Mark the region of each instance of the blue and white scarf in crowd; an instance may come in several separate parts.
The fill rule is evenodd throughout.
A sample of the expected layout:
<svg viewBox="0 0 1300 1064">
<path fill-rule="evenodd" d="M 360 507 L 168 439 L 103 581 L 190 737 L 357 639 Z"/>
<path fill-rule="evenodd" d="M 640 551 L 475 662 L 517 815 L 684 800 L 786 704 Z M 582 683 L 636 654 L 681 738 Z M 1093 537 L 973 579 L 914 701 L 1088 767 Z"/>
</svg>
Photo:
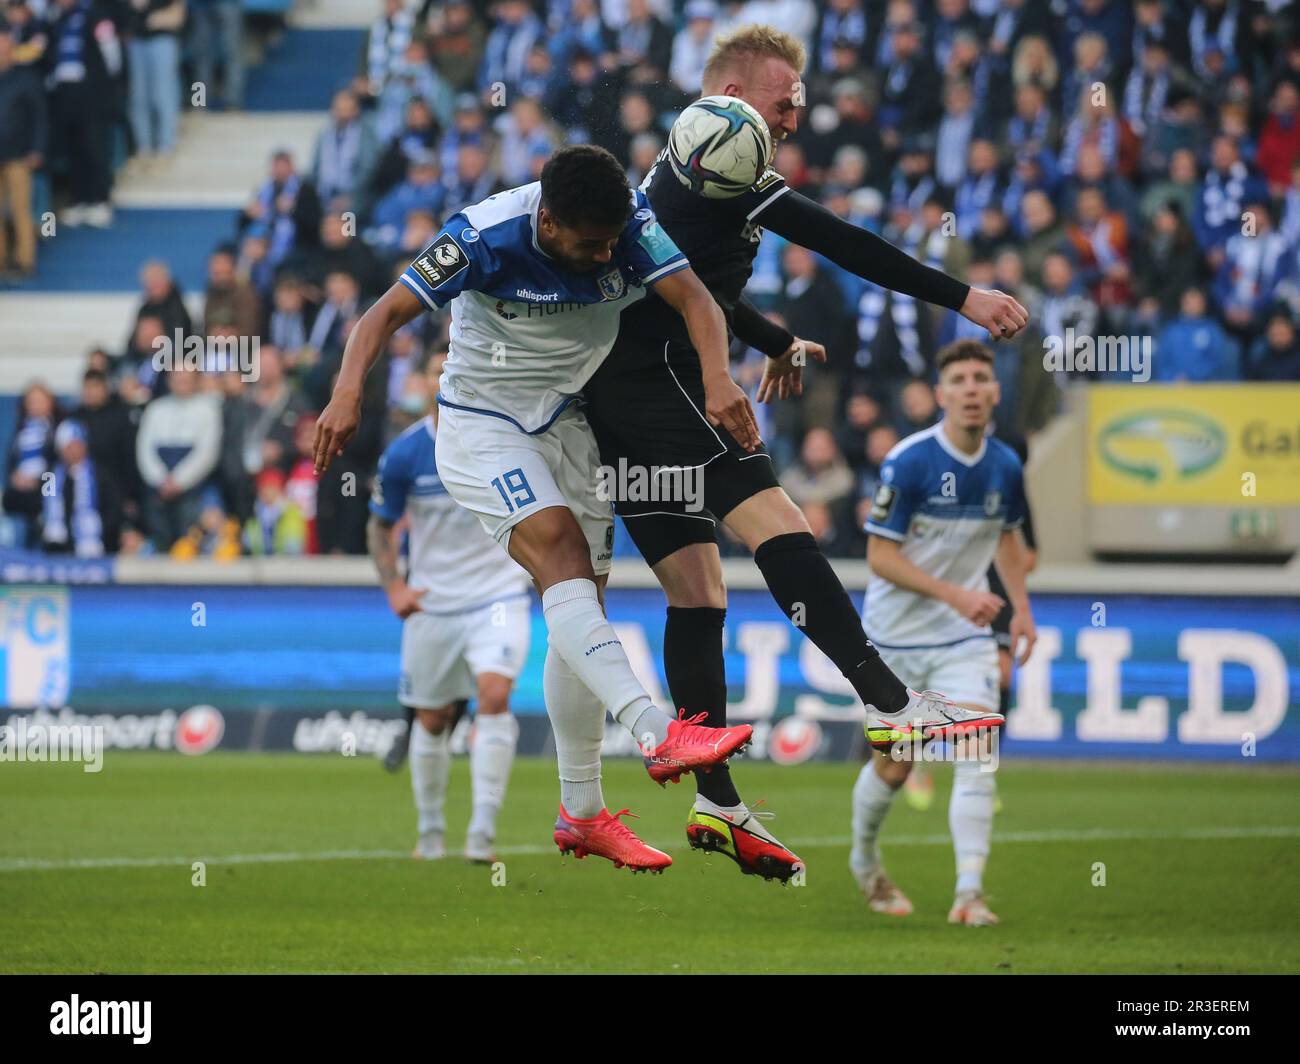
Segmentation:
<svg viewBox="0 0 1300 1064">
<path fill-rule="evenodd" d="M 367 72 L 369 80 L 380 88 L 385 84 L 394 67 L 402 57 L 411 40 L 414 23 L 414 15 L 409 9 L 404 9 L 391 19 L 380 17 L 371 25 L 368 45 Z"/>
<path fill-rule="evenodd" d="M 90 0 L 82 0 L 58 25 L 59 35 L 56 45 L 55 62 L 49 83 L 53 86 L 62 83 L 78 83 L 84 81 L 86 74 L 84 49 L 86 23 L 90 8 Z"/>
<path fill-rule="evenodd" d="M 47 469 L 47 447 L 52 429 L 50 418 L 34 417 L 24 421 L 18 430 L 15 443 L 17 454 L 14 471 L 32 478 L 39 478 Z"/>
<path fill-rule="evenodd" d="M 1149 128 L 1155 125 L 1163 112 L 1170 83 L 1168 71 L 1162 72 L 1153 78 L 1148 77 L 1141 69 L 1135 67 L 1126 86 L 1123 111 L 1134 131 L 1140 136 Z"/>
<path fill-rule="evenodd" d="M 1079 150 L 1094 127 L 1087 121 L 1081 118 L 1075 118 L 1068 126 L 1064 144 L 1060 157 L 1060 169 L 1063 174 L 1073 175 L 1076 170 Z M 1119 147 L 1119 122 L 1112 117 L 1106 117 L 1099 120 L 1097 144 L 1107 169 L 1114 168 L 1118 161 Z"/>
<path fill-rule="evenodd" d="M 918 326 L 919 314 L 915 298 L 898 292 L 888 292 L 878 285 L 868 282 L 858 302 L 857 317 L 858 350 L 854 362 L 862 370 L 870 369 L 874 359 L 874 347 L 887 307 L 898 340 L 900 356 L 913 376 L 924 376 L 928 369 L 922 352 Z M 899 247 L 932 268 L 941 269 L 951 240 L 938 228 L 926 235 L 920 225 L 913 225 L 897 242 Z"/>
<path fill-rule="evenodd" d="M 1239 159 L 1225 175 L 1214 169 L 1210 170 L 1205 177 L 1202 196 L 1204 219 L 1208 228 L 1215 229 L 1237 221 L 1245 207 L 1244 201 L 1249 171 L 1245 164 Z"/>
<path fill-rule="evenodd" d="M 47 544 L 66 545 L 71 535 L 76 556 L 82 558 L 101 557 L 104 552 L 102 519 L 98 510 L 99 498 L 97 477 L 93 461 L 87 456 L 72 467 L 60 459 L 54 467 L 54 489 L 52 493 L 43 493 L 43 539 Z M 68 438 L 86 442 L 85 430 L 76 422 L 64 422 L 59 429 L 57 437 L 61 446 Z M 71 531 L 68 525 L 68 492 L 71 492 Z"/>
<path fill-rule="evenodd" d="M 268 179 L 259 191 L 259 200 L 262 207 L 261 221 L 268 227 L 268 248 L 267 261 L 272 265 L 278 264 L 292 248 L 296 234 L 296 228 L 292 213 L 281 213 L 277 203 L 280 197 L 286 195 L 296 203 L 301 181 L 296 174 L 290 176 L 278 191 L 273 180 Z"/>
<path fill-rule="evenodd" d="M 1213 27 L 1209 25 L 1209 14 L 1206 8 L 1198 5 L 1190 21 L 1189 30 L 1193 66 L 1197 74 L 1205 80 L 1213 82 L 1214 74 L 1206 64 L 1206 55 L 1212 51 L 1221 51 L 1225 59 L 1224 72 L 1231 72 L 1235 65 L 1235 41 L 1238 14 L 1235 0 L 1230 0 Z"/>
<path fill-rule="evenodd" d="M 347 123 L 341 128 L 333 122 L 328 126 L 321 139 L 320 153 L 317 177 L 317 189 L 322 203 L 327 204 L 337 195 L 351 193 L 356 180 L 356 173 L 360 154 L 361 120 L 357 119 Z"/>
</svg>

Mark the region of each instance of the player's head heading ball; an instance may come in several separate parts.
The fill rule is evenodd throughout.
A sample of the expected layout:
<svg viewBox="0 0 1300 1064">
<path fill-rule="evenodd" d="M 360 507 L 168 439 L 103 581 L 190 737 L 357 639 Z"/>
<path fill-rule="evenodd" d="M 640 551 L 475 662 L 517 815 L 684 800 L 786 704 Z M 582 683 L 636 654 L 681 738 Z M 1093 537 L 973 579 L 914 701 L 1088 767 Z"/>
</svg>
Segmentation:
<svg viewBox="0 0 1300 1064">
<path fill-rule="evenodd" d="M 958 428 L 982 431 L 991 420 L 993 410 L 1000 399 L 1000 386 L 994 371 L 994 357 L 989 347 L 975 340 L 957 340 L 941 348 L 935 357 L 938 379 L 935 398 L 945 414 Z"/>
<path fill-rule="evenodd" d="M 590 272 L 609 262 L 631 212 L 631 193 L 625 171 L 611 153 L 594 145 L 574 145 L 558 150 L 545 164 L 541 176 L 541 202 L 538 218 L 538 242 L 541 249 L 576 272 Z"/>
<path fill-rule="evenodd" d="M 804 90 L 801 76 L 806 60 L 805 46 L 791 34 L 767 25 L 744 25 L 718 38 L 706 62 L 702 79 L 703 95 L 736 95 L 760 113 L 768 125 L 773 140 L 776 144 L 797 131 L 798 108 L 804 105 Z"/>
</svg>

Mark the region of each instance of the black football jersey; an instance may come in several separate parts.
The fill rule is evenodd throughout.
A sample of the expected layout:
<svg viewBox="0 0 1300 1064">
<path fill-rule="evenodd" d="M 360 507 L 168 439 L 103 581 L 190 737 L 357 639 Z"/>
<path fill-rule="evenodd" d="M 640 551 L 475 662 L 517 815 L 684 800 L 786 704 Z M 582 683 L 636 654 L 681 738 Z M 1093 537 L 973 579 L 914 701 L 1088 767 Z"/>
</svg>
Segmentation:
<svg viewBox="0 0 1300 1064">
<path fill-rule="evenodd" d="M 674 173 L 664 149 L 639 187 L 647 194 L 659 224 L 689 260 L 692 268 L 722 307 L 730 325 L 733 309 L 749 279 L 763 230 L 756 220 L 767 206 L 789 190 L 782 175 L 771 167 L 743 194 L 729 198 L 712 199 L 691 191 Z M 625 335 L 689 342 L 688 332 L 680 314 L 652 293 L 622 314 L 619 342 L 610 357 L 617 357 Z"/>
</svg>

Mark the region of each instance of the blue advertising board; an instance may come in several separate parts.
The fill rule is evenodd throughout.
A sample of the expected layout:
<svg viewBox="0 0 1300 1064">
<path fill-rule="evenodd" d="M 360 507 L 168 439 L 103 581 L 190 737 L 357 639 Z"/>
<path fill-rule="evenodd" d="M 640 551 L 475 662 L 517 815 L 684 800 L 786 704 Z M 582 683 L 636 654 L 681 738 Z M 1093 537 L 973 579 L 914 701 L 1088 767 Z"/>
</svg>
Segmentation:
<svg viewBox="0 0 1300 1064">
<path fill-rule="evenodd" d="M 212 705 L 224 714 L 316 714 L 390 716 L 396 713 L 400 627 L 377 588 L 335 587 L 0 586 L 0 705 L 12 710 L 68 706 L 79 712 L 140 715 Z M 1300 689 L 1300 603 L 1295 598 L 1128 595 L 1041 594 L 1033 597 L 1041 641 L 1029 665 L 1018 671 L 1004 744 L 1006 754 L 1075 757 L 1300 760 L 1300 719 L 1292 695 Z M 732 717 L 775 724 L 789 717 L 847 735 L 862 710 L 839 672 L 779 614 L 764 590 L 731 591 L 725 645 Z M 657 700 L 667 694 L 661 669 L 663 598 L 658 590 L 619 589 L 609 595 L 609 613 L 638 674 Z M 547 638 L 539 609 L 534 608 L 532 649 L 512 702 L 523 718 L 544 716 L 540 679 Z M 836 741 L 825 746 L 847 751 L 851 744 Z"/>
</svg>

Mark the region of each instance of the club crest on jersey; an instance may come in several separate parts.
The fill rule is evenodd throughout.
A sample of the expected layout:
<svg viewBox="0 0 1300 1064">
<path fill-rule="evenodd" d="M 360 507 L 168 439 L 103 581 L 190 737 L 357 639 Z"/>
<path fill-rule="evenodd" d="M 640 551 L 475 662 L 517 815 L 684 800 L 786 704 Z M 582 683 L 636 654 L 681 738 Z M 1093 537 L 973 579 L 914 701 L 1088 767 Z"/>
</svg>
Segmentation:
<svg viewBox="0 0 1300 1064">
<path fill-rule="evenodd" d="M 624 295 L 626 284 L 620 268 L 600 276 L 597 283 L 603 299 L 608 301 L 620 299 Z"/>
<path fill-rule="evenodd" d="M 993 517 L 998 511 L 1001 504 L 1001 497 L 999 491 L 991 491 L 985 495 L 983 508 L 986 516 Z"/>
</svg>

